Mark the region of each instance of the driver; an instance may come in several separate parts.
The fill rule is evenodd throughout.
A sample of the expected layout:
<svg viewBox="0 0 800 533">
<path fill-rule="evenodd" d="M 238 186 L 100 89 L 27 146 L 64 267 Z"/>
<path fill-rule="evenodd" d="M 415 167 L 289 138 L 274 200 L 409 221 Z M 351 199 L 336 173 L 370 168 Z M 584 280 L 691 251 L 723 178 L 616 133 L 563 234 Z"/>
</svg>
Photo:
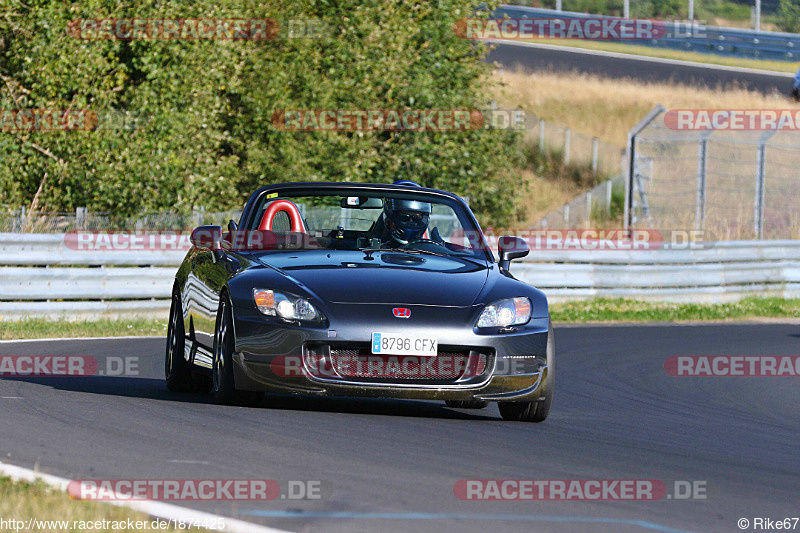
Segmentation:
<svg viewBox="0 0 800 533">
<path fill-rule="evenodd" d="M 415 200 L 407 200 L 387 198 L 384 205 L 383 220 L 383 230 L 379 236 L 383 245 L 389 245 L 393 247 L 406 245 L 422 239 L 425 232 L 428 228 L 432 204 Z"/>
</svg>

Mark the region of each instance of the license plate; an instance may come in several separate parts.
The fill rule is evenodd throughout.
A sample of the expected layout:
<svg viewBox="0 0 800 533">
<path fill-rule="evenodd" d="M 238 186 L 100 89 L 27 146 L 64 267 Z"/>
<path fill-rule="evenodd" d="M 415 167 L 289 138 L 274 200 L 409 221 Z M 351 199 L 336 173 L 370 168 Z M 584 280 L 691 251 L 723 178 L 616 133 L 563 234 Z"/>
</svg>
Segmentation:
<svg viewBox="0 0 800 533">
<path fill-rule="evenodd" d="M 399 355 L 428 356 L 437 356 L 438 346 L 437 340 L 433 338 L 391 333 L 374 332 L 372 335 L 372 354 Z"/>
</svg>

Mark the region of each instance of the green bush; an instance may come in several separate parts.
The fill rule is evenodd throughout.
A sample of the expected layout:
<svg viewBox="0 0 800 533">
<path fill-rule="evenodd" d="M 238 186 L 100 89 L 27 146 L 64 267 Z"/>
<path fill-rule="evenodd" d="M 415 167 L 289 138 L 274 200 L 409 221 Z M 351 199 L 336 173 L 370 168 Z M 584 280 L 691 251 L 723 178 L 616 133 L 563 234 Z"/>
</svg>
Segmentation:
<svg viewBox="0 0 800 533">
<path fill-rule="evenodd" d="M 71 211 L 78 206 L 125 215 L 150 210 L 190 210 L 193 204 L 215 210 L 239 207 L 253 189 L 267 183 L 304 180 L 390 182 L 401 177 L 468 196 L 477 215 L 502 225 L 513 217 L 521 138 L 517 132 L 485 130 L 465 132 L 284 132 L 269 123 L 276 109 L 488 108 L 486 83 L 489 66 L 481 62 L 486 47 L 458 38 L 452 29 L 455 20 L 472 16 L 478 0 L 386 2 L 377 0 L 275 0 L 268 6 L 254 0 L 200 0 L 191 4 L 177 0 L 87 0 L 78 4 L 51 0 L 7 0 L 0 13 L 0 109 L 46 108 L 130 111 L 147 119 L 139 129 L 78 132 L 0 132 L 0 203 L 28 206 L 46 174 L 38 209 Z M 318 18 L 329 24 L 333 34 L 327 39 L 278 39 L 270 41 L 78 40 L 66 34 L 67 22 L 83 18 Z"/>
<path fill-rule="evenodd" d="M 624 186 L 616 185 L 612 187 L 610 206 L 606 207 L 602 202 L 593 202 L 591 207 L 590 218 L 594 226 L 599 227 L 607 226 L 611 224 L 623 224 L 624 202 Z"/>
<path fill-rule="evenodd" d="M 777 26 L 780 30 L 786 32 L 796 33 L 800 32 L 800 6 L 790 0 L 781 0 L 779 9 L 777 14 L 778 18 Z"/>
</svg>

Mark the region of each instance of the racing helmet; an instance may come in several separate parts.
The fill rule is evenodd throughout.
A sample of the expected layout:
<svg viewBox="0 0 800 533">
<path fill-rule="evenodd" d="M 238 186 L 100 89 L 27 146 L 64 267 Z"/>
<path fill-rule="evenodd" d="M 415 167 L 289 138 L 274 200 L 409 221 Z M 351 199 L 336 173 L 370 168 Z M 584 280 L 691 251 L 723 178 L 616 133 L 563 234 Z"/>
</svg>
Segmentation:
<svg viewBox="0 0 800 533">
<path fill-rule="evenodd" d="M 386 221 L 386 229 L 393 239 L 402 244 L 406 244 L 420 239 L 428 228 L 431 207 L 430 203 L 414 200 L 387 198 L 384 205 L 384 213 Z"/>
</svg>

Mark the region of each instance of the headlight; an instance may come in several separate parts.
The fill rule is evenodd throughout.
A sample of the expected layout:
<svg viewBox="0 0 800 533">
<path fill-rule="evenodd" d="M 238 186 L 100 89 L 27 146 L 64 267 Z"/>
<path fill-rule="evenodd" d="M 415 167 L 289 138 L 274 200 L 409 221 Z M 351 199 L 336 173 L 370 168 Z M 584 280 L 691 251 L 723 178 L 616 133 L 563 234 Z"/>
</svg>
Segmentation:
<svg viewBox="0 0 800 533">
<path fill-rule="evenodd" d="M 270 290 L 254 289 L 253 294 L 255 303 L 260 312 L 269 316 L 277 316 L 284 319 L 291 320 L 318 321 L 322 319 L 322 314 L 306 299 L 289 294 L 277 292 Z"/>
<path fill-rule="evenodd" d="M 477 327 L 505 327 L 515 325 L 521 325 L 526 323 L 530 320 L 532 307 L 530 300 L 526 297 L 519 297 L 506 299 L 496 301 L 486 307 L 482 312 L 477 323 Z"/>
</svg>

